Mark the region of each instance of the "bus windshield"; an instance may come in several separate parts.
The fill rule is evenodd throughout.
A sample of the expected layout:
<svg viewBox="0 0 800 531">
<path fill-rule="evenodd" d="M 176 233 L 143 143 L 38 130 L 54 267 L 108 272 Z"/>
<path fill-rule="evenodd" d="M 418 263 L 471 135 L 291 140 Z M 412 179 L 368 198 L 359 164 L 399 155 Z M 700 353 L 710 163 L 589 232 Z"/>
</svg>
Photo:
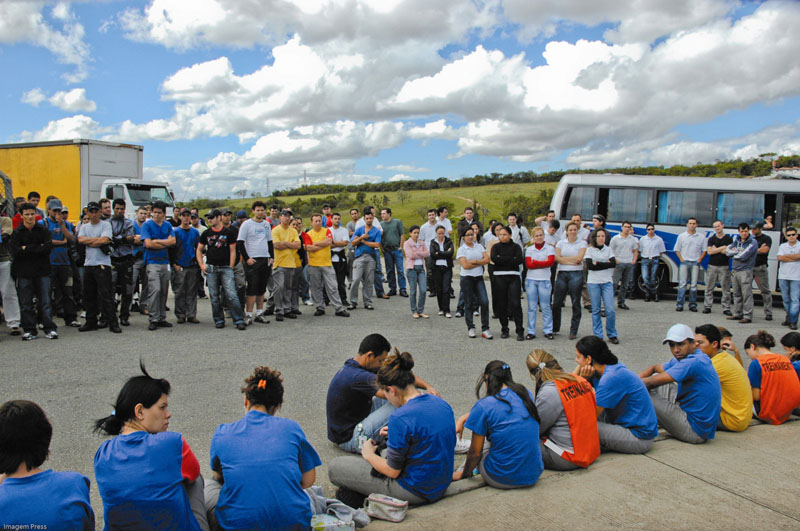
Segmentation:
<svg viewBox="0 0 800 531">
<path fill-rule="evenodd" d="M 128 187 L 131 200 L 136 206 L 139 206 L 159 200 L 165 202 L 170 207 L 174 207 L 174 203 L 170 194 L 166 186 L 138 184 L 129 184 Z"/>
</svg>

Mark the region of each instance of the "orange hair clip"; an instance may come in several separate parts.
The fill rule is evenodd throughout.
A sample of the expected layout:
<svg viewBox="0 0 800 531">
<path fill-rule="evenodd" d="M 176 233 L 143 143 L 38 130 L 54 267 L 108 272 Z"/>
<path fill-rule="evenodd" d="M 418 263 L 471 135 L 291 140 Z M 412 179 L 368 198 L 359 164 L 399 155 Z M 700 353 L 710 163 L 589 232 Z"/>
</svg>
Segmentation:
<svg viewBox="0 0 800 531">
<path fill-rule="evenodd" d="M 264 379 L 260 379 L 257 386 L 258 389 L 265 389 L 266 387 L 266 382 Z"/>
</svg>

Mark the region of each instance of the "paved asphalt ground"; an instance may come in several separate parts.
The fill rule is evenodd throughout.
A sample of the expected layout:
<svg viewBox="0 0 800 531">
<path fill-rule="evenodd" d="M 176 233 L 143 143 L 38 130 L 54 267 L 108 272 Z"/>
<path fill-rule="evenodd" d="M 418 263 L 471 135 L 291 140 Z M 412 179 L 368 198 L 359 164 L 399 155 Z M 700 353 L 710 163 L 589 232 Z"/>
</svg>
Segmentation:
<svg viewBox="0 0 800 531">
<path fill-rule="evenodd" d="M 91 432 L 94 420 L 109 414 L 116 396 L 127 377 L 137 375 L 140 357 L 152 375 L 171 381 L 170 410 L 173 415 L 170 428 L 183 434 L 199 459 L 203 475 L 209 475 L 208 454 L 211 437 L 217 425 L 239 419 L 243 413 L 241 382 L 258 364 L 278 368 L 284 376 L 285 398 L 280 414 L 298 421 L 324 462 L 317 472 L 317 482 L 331 495 L 334 490 L 327 478 L 327 463 L 342 453 L 326 439 L 325 396 L 330 378 L 348 357 L 354 355 L 363 336 L 375 332 L 383 333 L 392 344 L 415 355 L 417 374 L 435 386 L 458 415 L 468 411 L 475 400 L 474 385 L 487 362 L 498 358 L 510 364 L 516 380 L 530 385 L 523 360 L 534 346 L 549 349 L 570 371 L 574 366 L 574 344 L 563 330 L 552 342 L 541 337 L 525 342 L 499 338 L 499 321 L 491 321 L 495 340 L 469 339 L 463 319 L 436 317 L 436 302 L 428 299 L 426 307 L 431 319 L 412 320 L 406 297 L 375 301 L 375 311 L 355 309 L 350 318 L 335 317 L 330 307 L 325 317 L 313 317 L 313 307 L 302 306 L 300 319 L 253 325 L 242 333 L 229 324 L 223 331 L 213 328 L 208 299 L 198 300 L 200 324 L 185 324 L 149 332 L 145 316 L 136 314 L 121 336 L 103 330 L 83 334 L 58 322 L 60 339 L 23 342 L 2 332 L 0 342 L 3 371 L 0 381 L 0 403 L 10 399 L 30 399 L 42 405 L 55 427 L 48 467 L 81 472 L 92 480 L 92 504 L 100 522 L 102 518 L 102 505 L 94 480 L 92 461 L 102 437 Z M 746 326 L 725 320 L 717 303 L 711 315 L 674 311 L 674 300 L 651 303 L 633 299 L 629 311 L 617 310 L 617 326 L 621 343 L 611 349 L 634 372 L 671 358 L 668 349 L 660 344 L 668 327 L 679 321 L 693 327 L 708 322 L 728 326 L 740 348 L 746 336 L 764 327 L 779 339 L 788 330 L 778 324 L 783 320 L 783 309 L 774 308 L 775 321 L 765 322 L 761 306 L 755 308 L 755 322 Z M 583 310 L 580 335 L 591 333 L 591 315 Z M 602 457 L 607 469 L 619 460 L 646 459 L 627 456 Z M 572 496 L 574 504 L 592 502 L 593 495 Z M 530 527 L 520 521 L 506 522 L 504 527 Z M 718 503 L 718 498 L 699 498 L 697 504 Z M 566 308 L 563 321 L 568 325 L 571 310 Z M 665 520 L 652 523 L 658 528 L 670 525 Z M 797 500 L 799 480 L 791 484 Z M 481 505 L 492 501 L 487 498 L 474 500 Z M 792 463 L 795 477 L 800 463 Z M 786 442 L 796 447 L 797 428 L 792 442 Z M 604 520 L 602 527 L 611 525 L 612 520 Z M 790 522 L 797 528 L 799 519 Z"/>
</svg>

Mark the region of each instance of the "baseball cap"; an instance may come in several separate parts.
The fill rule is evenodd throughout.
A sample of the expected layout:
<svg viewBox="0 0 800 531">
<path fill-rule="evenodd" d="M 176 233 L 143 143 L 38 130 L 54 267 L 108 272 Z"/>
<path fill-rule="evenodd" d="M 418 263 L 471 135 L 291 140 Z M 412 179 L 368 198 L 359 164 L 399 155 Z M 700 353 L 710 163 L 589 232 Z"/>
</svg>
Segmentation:
<svg viewBox="0 0 800 531">
<path fill-rule="evenodd" d="M 592 216 L 592 219 L 597 219 L 603 223 L 606 221 L 604 216 L 600 214 L 596 214 Z"/>
<path fill-rule="evenodd" d="M 668 331 L 665 338 L 662 342 L 663 345 L 670 341 L 678 343 L 682 342 L 687 339 L 694 339 L 695 335 L 691 328 L 684 324 L 674 324 Z"/>
<path fill-rule="evenodd" d="M 187 214 L 191 214 L 191 210 L 188 208 L 184 207 L 180 209 L 180 215 Z"/>
<path fill-rule="evenodd" d="M 293 215 L 291 211 L 287 209 L 283 209 L 280 213 L 281 216 L 291 216 Z"/>
<path fill-rule="evenodd" d="M 86 206 L 86 210 L 88 211 L 95 210 L 100 210 L 100 206 L 98 202 L 94 201 L 90 201 Z"/>
<path fill-rule="evenodd" d="M 751 227 L 754 229 L 758 229 L 760 230 L 764 228 L 764 224 L 763 221 L 758 221 Z"/>
<path fill-rule="evenodd" d="M 220 211 L 222 215 L 231 214 L 231 210 L 229 208 L 225 207 L 223 207 Z"/>
<path fill-rule="evenodd" d="M 239 210 L 236 215 L 237 219 L 241 219 L 246 218 L 248 217 L 246 211 L 244 210 Z"/>
<path fill-rule="evenodd" d="M 63 206 L 60 200 L 53 198 L 55 199 L 52 199 L 48 202 L 47 207 L 51 210 L 59 210 L 59 211 L 63 209 Z"/>
<path fill-rule="evenodd" d="M 211 209 L 206 215 L 207 218 L 212 218 L 223 215 L 220 209 Z"/>
</svg>

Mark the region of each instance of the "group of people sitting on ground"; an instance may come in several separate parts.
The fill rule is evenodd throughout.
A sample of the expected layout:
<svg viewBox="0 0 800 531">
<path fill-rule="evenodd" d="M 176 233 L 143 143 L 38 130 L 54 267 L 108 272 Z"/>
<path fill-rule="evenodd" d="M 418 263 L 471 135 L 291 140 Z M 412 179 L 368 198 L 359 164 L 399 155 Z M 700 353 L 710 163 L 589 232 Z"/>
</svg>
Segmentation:
<svg viewBox="0 0 800 531">
<path fill-rule="evenodd" d="M 534 383 L 534 393 L 513 379 L 510 365 L 499 359 L 486 364 L 475 387 L 477 401 L 469 413 L 457 417 L 436 389 L 415 374 L 412 354 L 394 349 L 380 333 L 362 339 L 356 356 L 346 361 L 329 384 L 326 408 L 329 439 L 345 451 L 362 455 L 335 457 L 329 464 L 329 480 L 338 487 L 337 498 L 352 507 L 360 507 L 365 496 L 377 492 L 419 505 L 440 500 L 452 482 L 480 475 L 490 487 L 510 489 L 535 485 L 544 469 L 563 471 L 588 467 L 605 451 L 640 454 L 650 450 L 661 426 L 678 440 L 698 444 L 713 439 L 717 430 L 744 431 L 754 416 L 770 424 L 781 424 L 800 408 L 800 333 L 790 332 L 780 340 L 788 356 L 772 352 L 776 340 L 764 330 L 746 338 L 743 350 L 752 360 L 746 373 L 728 332 L 708 323 L 694 329 L 678 323 L 670 328 L 664 340 L 674 358 L 634 375 L 595 335 L 581 338 L 575 345 L 576 370 L 569 374 L 551 354 L 539 348 L 528 354 L 525 365 Z M 276 416 L 283 401 L 283 381 L 278 370 L 259 366 L 244 380 L 243 419 L 218 426 L 210 445 L 211 478 L 203 480 L 197 458 L 180 433 L 169 432 L 168 380 L 151 377 L 141 364 L 142 375 L 129 378 L 118 395 L 112 414 L 95 422 L 96 432 L 111 436 L 100 445 L 93 462 L 107 528 L 242 529 L 309 527 L 313 513 L 311 492 L 321 460 L 297 422 Z M 55 472 L 41 468 L 48 455 L 52 428 L 43 410 L 33 402 L 15 399 L 0 406 L 0 523 L 5 526 L 35 523 L 51 529 L 94 529 L 94 514 L 89 501 L 89 479 L 75 472 Z M 464 465 L 455 468 L 455 452 L 466 452 Z M 460 438 L 465 428 L 472 432 L 471 441 Z"/>
</svg>

